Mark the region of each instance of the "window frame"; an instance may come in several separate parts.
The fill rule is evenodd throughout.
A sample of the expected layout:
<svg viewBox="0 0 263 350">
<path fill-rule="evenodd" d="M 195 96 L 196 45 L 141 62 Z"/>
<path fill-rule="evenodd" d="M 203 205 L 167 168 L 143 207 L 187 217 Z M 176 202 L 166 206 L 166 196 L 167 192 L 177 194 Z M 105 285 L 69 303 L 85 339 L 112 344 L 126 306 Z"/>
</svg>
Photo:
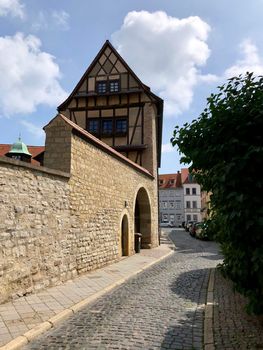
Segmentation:
<svg viewBox="0 0 263 350">
<path fill-rule="evenodd" d="M 126 136 L 128 132 L 128 118 L 124 116 L 119 117 L 115 118 L 114 119 L 114 135 L 117 136 Z M 126 123 L 126 130 L 124 131 L 117 131 L 117 122 L 120 121 L 125 121 Z"/>
<path fill-rule="evenodd" d="M 88 126 L 87 131 L 92 134 L 95 135 L 99 135 L 100 133 L 101 126 L 100 125 L 100 119 L 98 118 L 89 118 L 88 121 Z M 96 121 L 98 125 L 98 129 L 97 132 L 91 131 L 90 128 L 90 124 L 91 122 L 95 122 Z"/>
<path fill-rule="evenodd" d="M 99 81 L 96 81 L 96 92 L 99 94 L 106 94 L 108 92 L 107 81 L 108 80 L 103 80 Z M 100 84 L 105 84 L 105 90 L 104 92 L 100 92 L 99 89 Z"/>
<path fill-rule="evenodd" d="M 108 79 L 106 80 L 97 80 L 96 83 L 96 93 L 100 95 L 104 95 L 108 93 L 110 94 L 115 93 L 119 93 L 121 89 L 121 80 L 119 79 L 114 79 L 112 80 Z M 100 91 L 100 85 L 102 85 L 102 83 L 105 87 L 106 88 L 102 90 L 104 91 Z M 113 91 L 111 88 L 111 84 L 115 85 L 114 86 Z M 117 88 L 116 89 L 116 84 L 118 84 Z"/>
<path fill-rule="evenodd" d="M 102 118 L 101 121 L 101 136 L 104 137 L 112 137 L 114 133 L 114 122 L 113 118 Z M 111 131 L 109 132 L 105 132 L 104 129 L 104 123 L 106 123 L 107 122 L 111 122 Z"/>
<path fill-rule="evenodd" d="M 113 93 L 120 92 L 120 79 L 115 79 L 113 80 L 108 80 L 108 91 L 109 93 Z M 111 84 L 116 84 L 116 83 L 118 84 L 118 88 L 116 91 L 114 87 L 114 90 L 111 90 Z"/>
</svg>

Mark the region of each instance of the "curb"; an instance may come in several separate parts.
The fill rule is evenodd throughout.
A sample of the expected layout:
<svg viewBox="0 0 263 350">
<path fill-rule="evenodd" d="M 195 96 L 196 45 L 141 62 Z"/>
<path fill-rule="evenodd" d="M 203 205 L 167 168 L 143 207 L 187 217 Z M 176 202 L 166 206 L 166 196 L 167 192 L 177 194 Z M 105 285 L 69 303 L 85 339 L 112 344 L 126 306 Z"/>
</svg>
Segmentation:
<svg viewBox="0 0 263 350">
<path fill-rule="evenodd" d="M 126 277 L 121 279 L 113 284 L 106 287 L 100 291 L 88 297 L 77 303 L 71 307 L 64 310 L 59 313 L 48 320 L 39 324 L 22 335 L 15 338 L 0 348 L 0 350 L 15 350 L 19 349 L 24 346 L 37 337 L 48 330 L 57 326 L 61 322 L 68 318 L 82 309 L 86 306 L 113 289 L 127 281 L 129 279 L 133 277 L 147 269 L 153 265 L 163 260 L 173 254 L 175 250 L 170 250 L 172 251 L 159 258 L 149 263 L 143 267 Z"/>
<path fill-rule="evenodd" d="M 204 350 L 215 350 L 214 342 L 213 327 L 213 316 L 214 286 L 215 272 L 215 268 L 211 268 L 210 270 L 208 286 L 207 293 L 207 297 L 205 306 L 204 327 Z"/>
</svg>

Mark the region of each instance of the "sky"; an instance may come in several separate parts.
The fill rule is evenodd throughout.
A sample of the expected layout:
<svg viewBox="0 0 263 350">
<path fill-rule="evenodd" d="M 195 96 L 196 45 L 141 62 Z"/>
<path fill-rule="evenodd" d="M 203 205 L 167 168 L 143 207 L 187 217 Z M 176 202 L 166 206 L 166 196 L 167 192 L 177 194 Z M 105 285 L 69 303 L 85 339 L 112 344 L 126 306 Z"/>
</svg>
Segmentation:
<svg viewBox="0 0 263 350">
<path fill-rule="evenodd" d="M 164 116 L 162 142 L 162 160 L 159 174 L 174 173 L 187 165 L 180 163 L 180 155 L 177 149 L 171 146 L 170 140 L 176 125 L 182 126 L 197 118 L 206 106 L 206 98 L 231 77 L 249 71 L 263 76 L 263 51 L 262 28 L 263 0 L 234 0 L 230 1 L 192 0 L 73 0 L 0 0 L 0 143 L 14 143 L 20 135 L 27 145 L 44 145 L 45 135 L 42 128 L 56 115 L 56 108 L 71 92 L 107 38 L 118 51 L 140 79 L 155 93 L 164 99 Z"/>
</svg>

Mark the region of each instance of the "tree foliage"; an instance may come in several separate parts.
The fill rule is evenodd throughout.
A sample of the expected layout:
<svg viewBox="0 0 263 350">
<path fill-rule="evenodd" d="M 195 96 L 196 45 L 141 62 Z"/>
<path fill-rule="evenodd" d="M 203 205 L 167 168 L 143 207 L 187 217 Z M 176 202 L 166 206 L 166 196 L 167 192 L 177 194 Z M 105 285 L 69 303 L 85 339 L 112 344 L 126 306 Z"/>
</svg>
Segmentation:
<svg viewBox="0 0 263 350">
<path fill-rule="evenodd" d="M 193 120 L 191 124 L 187 123 L 182 127 L 176 127 L 171 140 L 173 146 L 177 145 L 182 155 L 181 162 L 191 165 L 191 169 L 198 169 L 196 176 L 203 189 L 212 192 L 211 201 L 214 218 L 218 224 L 217 238 L 221 245 L 224 256 L 223 270 L 234 282 L 239 291 L 249 297 L 248 310 L 257 313 L 263 313 L 263 200 L 262 181 L 263 145 L 262 141 L 263 125 L 263 77 L 256 77 L 251 73 L 229 79 L 223 86 L 218 87 L 218 93 L 212 94 L 207 100 L 207 106 L 198 119 Z"/>
</svg>

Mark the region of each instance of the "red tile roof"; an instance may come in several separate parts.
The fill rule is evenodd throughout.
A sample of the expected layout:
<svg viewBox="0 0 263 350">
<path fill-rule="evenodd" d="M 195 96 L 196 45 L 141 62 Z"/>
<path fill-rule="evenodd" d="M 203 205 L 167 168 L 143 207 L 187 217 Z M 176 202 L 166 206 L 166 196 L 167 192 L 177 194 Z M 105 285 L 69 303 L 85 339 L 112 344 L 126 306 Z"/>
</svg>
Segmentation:
<svg viewBox="0 0 263 350">
<path fill-rule="evenodd" d="M 181 170 L 182 178 L 182 182 L 183 184 L 188 183 L 188 178 L 189 172 L 188 168 L 182 168 Z"/>
<path fill-rule="evenodd" d="M 32 155 L 31 163 L 36 165 L 40 165 L 40 163 L 36 160 L 33 158 L 35 157 L 41 153 L 45 150 L 45 147 L 43 146 L 27 146 L 28 150 Z M 5 156 L 9 151 L 12 145 L 10 144 L 0 144 L 0 156 Z"/>
<path fill-rule="evenodd" d="M 159 175 L 159 189 L 162 189 L 167 188 L 165 189 L 172 188 L 178 188 L 182 186 L 181 175 L 181 174 L 179 171 L 178 173 L 170 174 L 165 174 Z"/>
</svg>

